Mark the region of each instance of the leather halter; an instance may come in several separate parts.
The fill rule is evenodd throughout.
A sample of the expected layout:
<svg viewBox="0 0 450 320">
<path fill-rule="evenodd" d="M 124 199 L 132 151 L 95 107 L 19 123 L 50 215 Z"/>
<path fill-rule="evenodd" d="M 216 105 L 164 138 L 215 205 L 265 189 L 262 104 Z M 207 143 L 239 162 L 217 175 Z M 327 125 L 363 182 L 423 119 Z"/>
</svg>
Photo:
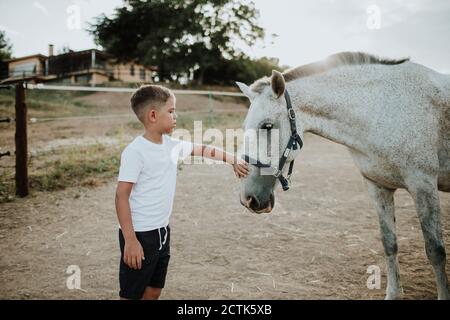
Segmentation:
<svg viewBox="0 0 450 320">
<path fill-rule="evenodd" d="M 284 191 L 289 190 L 289 180 L 292 174 L 294 163 L 294 159 L 290 162 L 287 178 L 284 177 L 282 172 L 285 164 L 291 151 L 294 150 L 301 149 L 303 146 L 303 142 L 297 131 L 296 122 L 296 115 L 294 110 L 292 106 L 291 100 L 289 94 L 286 89 L 284 94 L 287 106 L 288 116 L 290 123 L 291 131 L 291 135 L 283 154 L 280 158 L 278 168 L 272 166 L 268 164 L 264 164 L 257 160 L 252 158 L 247 155 L 243 155 L 243 159 L 248 163 L 258 168 L 269 168 L 273 169 L 272 175 L 277 178 L 278 178 L 281 184 Z"/>
</svg>

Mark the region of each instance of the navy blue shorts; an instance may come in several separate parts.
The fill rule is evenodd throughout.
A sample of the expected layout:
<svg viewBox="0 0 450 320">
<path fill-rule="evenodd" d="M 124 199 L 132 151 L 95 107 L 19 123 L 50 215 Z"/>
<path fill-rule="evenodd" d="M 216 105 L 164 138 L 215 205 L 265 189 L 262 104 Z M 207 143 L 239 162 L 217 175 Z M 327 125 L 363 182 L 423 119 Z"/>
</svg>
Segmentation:
<svg viewBox="0 0 450 320">
<path fill-rule="evenodd" d="M 146 287 L 159 288 L 164 288 L 168 265 L 170 258 L 170 226 L 146 232 L 136 232 L 137 239 L 141 244 L 143 248 L 145 258 L 142 262 L 142 269 L 135 270 L 127 266 L 123 260 L 125 241 L 121 230 L 119 230 L 119 242 L 121 253 L 119 276 L 120 288 L 120 297 L 127 299 L 137 300 L 142 298 Z"/>
</svg>

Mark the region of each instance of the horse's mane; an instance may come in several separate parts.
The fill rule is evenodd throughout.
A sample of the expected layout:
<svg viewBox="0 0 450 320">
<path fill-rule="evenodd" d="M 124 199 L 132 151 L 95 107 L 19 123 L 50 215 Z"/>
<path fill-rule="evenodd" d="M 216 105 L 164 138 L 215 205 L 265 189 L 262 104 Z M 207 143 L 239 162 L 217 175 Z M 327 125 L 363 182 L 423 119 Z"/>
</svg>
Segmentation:
<svg viewBox="0 0 450 320">
<path fill-rule="evenodd" d="M 389 65 L 398 65 L 410 60 L 409 58 L 397 59 L 389 59 L 377 57 L 377 56 L 361 52 L 342 52 L 330 56 L 322 61 L 312 63 L 288 70 L 283 73 L 286 82 L 292 81 L 296 79 L 305 77 L 325 72 L 341 66 L 362 65 L 374 64 Z M 264 77 L 254 82 L 250 87 L 255 92 L 261 93 L 264 88 L 270 85 L 270 77 Z"/>
</svg>

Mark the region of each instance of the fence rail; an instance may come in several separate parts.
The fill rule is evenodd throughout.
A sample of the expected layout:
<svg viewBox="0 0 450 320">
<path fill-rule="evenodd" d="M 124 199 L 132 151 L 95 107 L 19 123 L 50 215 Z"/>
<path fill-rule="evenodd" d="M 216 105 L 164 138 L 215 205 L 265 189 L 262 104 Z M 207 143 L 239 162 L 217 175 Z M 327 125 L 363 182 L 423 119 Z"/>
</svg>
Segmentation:
<svg viewBox="0 0 450 320">
<path fill-rule="evenodd" d="M 0 158 L 4 157 L 5 156 L 11 156 L 11 153 L 8 151 L 4 153 L 0 153 Z"/>
<path fill-rule="evenodd" d="M 133 93 L 138 88 L 131 88 L 99 87 L 77 86 L 65 86 L 55 85 L 33 84 L 27 84 L 26 87 L 27 89 L 36 90 L 48 90 L 71 91 L 98 92 L 105 92 L 128 93 Z M 245 95 L 241 93 L 235 92 L 210 91 L 204 90 L 171 90 L 174 94 L 181 95 L 207 95 L 226 96 L 241 97 L 245 97 Z"/>
</svg>

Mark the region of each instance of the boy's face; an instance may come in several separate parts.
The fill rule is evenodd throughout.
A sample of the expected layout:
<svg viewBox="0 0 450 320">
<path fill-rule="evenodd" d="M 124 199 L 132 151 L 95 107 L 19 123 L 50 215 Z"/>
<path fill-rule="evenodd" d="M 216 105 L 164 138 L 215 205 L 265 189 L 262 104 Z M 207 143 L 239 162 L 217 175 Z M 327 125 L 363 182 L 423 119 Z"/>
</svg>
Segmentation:
<svg viewBox="0 0 450 320">
<path fill-rule="evenodd" d="M 165 105 L 155 112 L 155 123 L 160 131 L 164 134 L 171 134 L 176 126 L 176 122 L 177 116 L 175 111 L 176 107 L 176 98 L 172 95 L 168 100 Z"/>
</svg>

